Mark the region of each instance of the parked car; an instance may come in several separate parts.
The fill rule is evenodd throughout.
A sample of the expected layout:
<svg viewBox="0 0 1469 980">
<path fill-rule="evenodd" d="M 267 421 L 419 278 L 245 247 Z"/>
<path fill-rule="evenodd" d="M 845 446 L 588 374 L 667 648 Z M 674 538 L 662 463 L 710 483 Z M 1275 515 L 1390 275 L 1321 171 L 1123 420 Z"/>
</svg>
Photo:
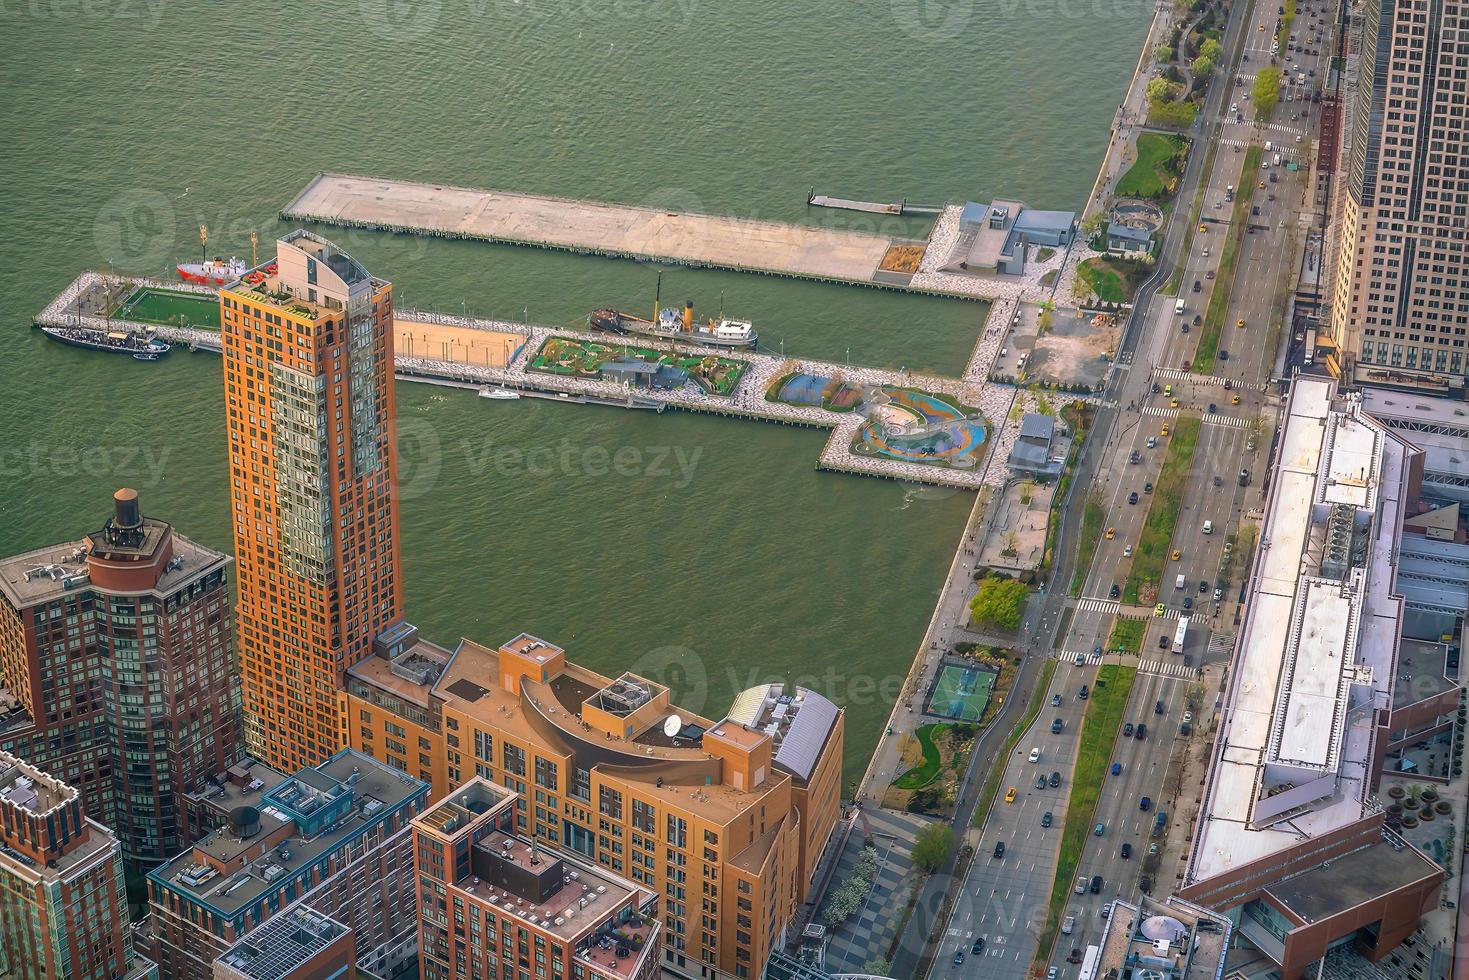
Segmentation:
<svg viewBox="0 0 1469 980">
<path fill-rule="evenodd" d="M 1192 727 L 1191 723 L 1185 722 L 1180 724 L 1180 728 L 1179 729 L 1180 735 L 1187 736 L 1191 735 Z"/>
</svg>

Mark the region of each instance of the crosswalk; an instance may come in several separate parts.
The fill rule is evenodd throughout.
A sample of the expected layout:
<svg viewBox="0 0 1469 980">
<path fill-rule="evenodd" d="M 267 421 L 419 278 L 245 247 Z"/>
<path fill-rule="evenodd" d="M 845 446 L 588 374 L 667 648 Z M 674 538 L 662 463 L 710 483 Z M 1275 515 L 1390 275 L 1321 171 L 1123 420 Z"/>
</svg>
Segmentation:
<svg viewBox="0 0 1469 980">
<path fill-rule="evenodd" d="M 1216 633 L 1211 634 L 1207 649 L 1207 657 L 1215 658 L 1229 655 L 1233 650 L 1234 633 Z"/>
<path fill-rule="evenodd" d="M 1096 654 L 1091 652 L 1069 651 L 1063 651 L 1057 656 L 1065 663 L 1075 663 L 1078 657 L 1081 658 L 1081 662 L 1086 665 L 1093 666 L 1101 664 L 1105 658 L 1105 654 Z"/>
<path fill-rule="evenodd" d="M 1151 373 L 1152 378 L 1164 381 L 1223 385 L 1226 379 L 1216 375 L 1203 375 L 1177 369 L 1161 368 L 1154 368 Z M 1235 381 L 1231 382 L 1233 388 L 1243 390 L 1264 391 L 1269 386 L 1263 383 Z"/>
<path fill-rule="evenodd" d="M 1203 419 L 1204 424 L 1242 429 L 1247 429 L 1251 427 L 1250 420 L 1225 415 L 1213 414 L 1204 414 Z"/>
<path fill-rule="evenodd" d="M 1140 660 L 1138 667 L 1139 673 L 1161 676 L 1185 678 L 1198 676 L 1198 668 L 1192 667 L 1185 664 L 1182 657 L 1168 661 Z"/>
<path fill-rule="evenodd" d="M 1076 606 L 1080 611 L 1114 613 L 1120 610 L 1121 605 L 1120 601 L 1094 598 L 1082 598 L 1077 601 Z"/>
<path fill-rule="evenodd" d="M 1176 418 L 1180 412 L 1176 409 L 1148 405 L 1143 407 L 1140 411 L 1142 415 L 1170 418 Z"/>
</svg>

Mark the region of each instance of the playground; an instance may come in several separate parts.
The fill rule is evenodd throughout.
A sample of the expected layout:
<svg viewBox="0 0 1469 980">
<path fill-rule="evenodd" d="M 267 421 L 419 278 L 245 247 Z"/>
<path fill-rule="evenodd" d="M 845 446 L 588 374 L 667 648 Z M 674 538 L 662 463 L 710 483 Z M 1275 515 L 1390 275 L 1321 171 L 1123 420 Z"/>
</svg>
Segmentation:
<svg viewBox="0 0 1469 980">
<path fill-rule="evenodd" d="M 932 716 L 977 723 L 983 715 L 998 675 L 995 671 L 979 665 L 946 663 L 941 668 L 929 696 L 926 713 Z"/>
<path fill-rule="evenodd" d="M 854 453 L 908 462 L 974 469 L 982 457 L 986 434 L 983 417 L 978 411 L 934 393 L 883 385 L 870 394 L 861 409 L 868 417 L 858 429 L 851 448 Z"/>
<path fill-rule="evenodd" d="M 167 290 L 145 286 L 140 286 L 130 292 L 111 314 L 113 318 L 142 323 L 216 330 L 220 330 L 219 300 L 211 295 Z"/>
<path fill-rule="evenodd" d="M 602 365 L 626 357 L 652 364 L 681 369 L 707 393 L 724 397 L 732 394 L 748 367 L 748 363 L 715 355 L 701 355 L 661 350 L 633 345 L 608 345 L 578 338 L 551 336 L 545 341 L 528 366 L 526 370 L 596 380 L 602 380 Z"/>
<path fill-rule="evenodd" d="M 858 406 L 863 399 L 863 390 L 861 386 L 836 378 L 796 372 L 777 379 L 766 396 L 770 400 L 796 405 L 818 406 L 824 409 L 836 412 L 850 411 Z"/>
</svg>

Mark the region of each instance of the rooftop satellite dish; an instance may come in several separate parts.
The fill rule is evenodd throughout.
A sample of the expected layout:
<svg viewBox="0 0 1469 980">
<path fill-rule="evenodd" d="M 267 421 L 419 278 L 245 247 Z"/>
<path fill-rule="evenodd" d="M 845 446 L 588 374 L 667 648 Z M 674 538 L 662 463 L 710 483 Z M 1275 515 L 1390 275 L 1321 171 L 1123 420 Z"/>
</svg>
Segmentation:
<svg viewBox="0 0 1469 980">
<path fill-rule="evenodd" d="M 676 713 L 669 716 L 665 721 L 663 727 L 664 735 L 670 738 L 675 737 L 681 730 L 684 724 L 682 718 Z"/>
</svg>

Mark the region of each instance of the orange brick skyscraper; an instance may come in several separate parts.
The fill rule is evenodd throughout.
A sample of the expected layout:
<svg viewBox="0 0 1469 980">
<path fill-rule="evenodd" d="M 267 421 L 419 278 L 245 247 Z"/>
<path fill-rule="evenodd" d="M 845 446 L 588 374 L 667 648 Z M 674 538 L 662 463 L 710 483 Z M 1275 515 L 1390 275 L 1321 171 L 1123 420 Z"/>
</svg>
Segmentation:
<svg viewBox="0 0 1469 980">
<path fill-rule="evenodd" d="M 282 772 L 294 772 L 330 757 L 345 741 L 340 713 L 343 670 L 371 652 L 373 640 L 400 621 L 402 606 L 396 479 L 391 286 L 326 239 L 298 229 L 278 241 L 276 258 L 220 290 L 245 729 L 249 752 Z"/>
</svg>

